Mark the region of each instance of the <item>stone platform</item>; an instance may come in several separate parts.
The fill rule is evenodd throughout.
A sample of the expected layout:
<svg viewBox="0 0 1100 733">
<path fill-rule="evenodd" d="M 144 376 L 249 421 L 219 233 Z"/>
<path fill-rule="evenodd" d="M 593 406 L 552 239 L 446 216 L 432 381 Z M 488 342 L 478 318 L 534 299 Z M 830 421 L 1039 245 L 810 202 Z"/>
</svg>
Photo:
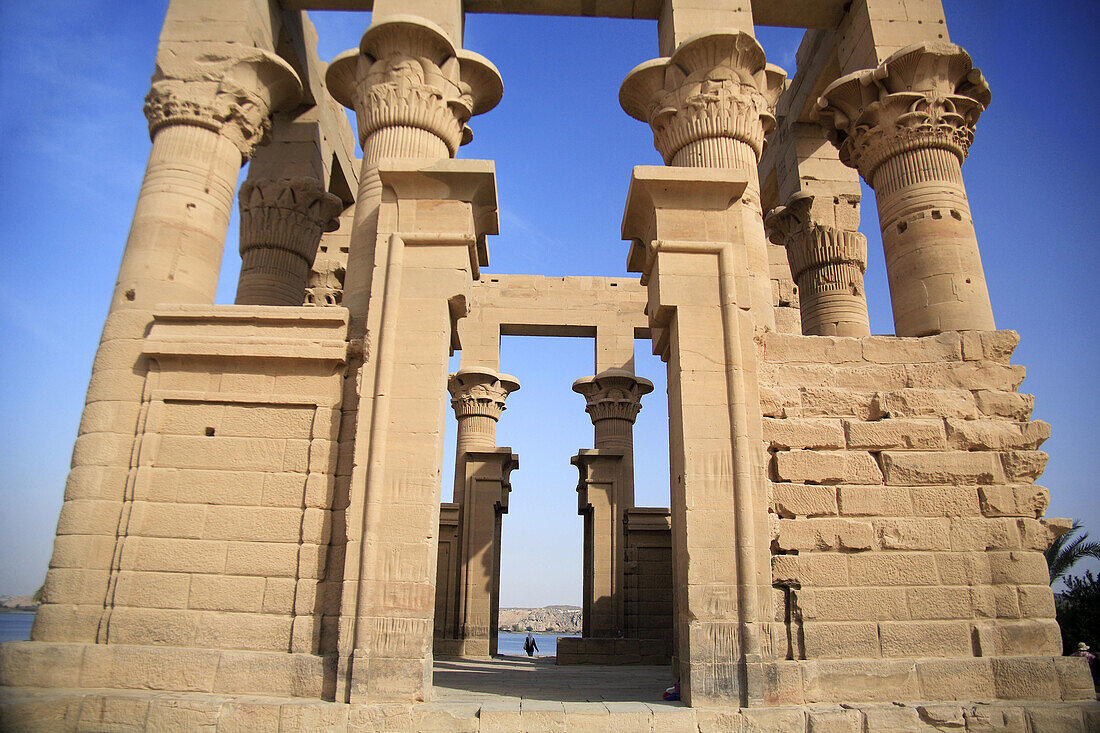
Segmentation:
<svg viewBox="0 0 1100 733">
<path fill-rule="evenodd" d="M 491 733 L 590 731 L 594 732 L 685 733 L 761 731 L 795 733 L 823 730 L 845 733 L 880 731 L 991 731 L 1019 733 L 1100 731 L 1100 702 L 1062 703 L 1037 702 L 819 705 L 748 709 L 694 709 L 659 699 L 668 679 L 668 667 L 557 666 L 553 657 L 502 657 L 483 661 L 440 660 L 435 663 L 432 703 L 351 705 L 295 698 L 139 691 L 0 688 L 0 731 L 271 731 L 442 732 Z"/>
</svg>

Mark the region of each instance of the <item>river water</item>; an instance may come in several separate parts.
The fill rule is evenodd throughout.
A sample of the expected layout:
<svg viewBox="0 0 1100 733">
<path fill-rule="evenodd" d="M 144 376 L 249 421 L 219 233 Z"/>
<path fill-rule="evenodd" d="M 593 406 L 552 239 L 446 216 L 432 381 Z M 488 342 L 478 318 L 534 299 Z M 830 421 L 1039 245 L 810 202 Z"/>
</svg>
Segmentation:
<svg viewBox="0 0 1100 733">
<path fill-rule="evenodd" d="M 0 643 L 10 641 L 24 641 L 29 640 L 34 617 L 34 613 L 18 612 L 2 612 L 0 616 Z"/>
</svg>

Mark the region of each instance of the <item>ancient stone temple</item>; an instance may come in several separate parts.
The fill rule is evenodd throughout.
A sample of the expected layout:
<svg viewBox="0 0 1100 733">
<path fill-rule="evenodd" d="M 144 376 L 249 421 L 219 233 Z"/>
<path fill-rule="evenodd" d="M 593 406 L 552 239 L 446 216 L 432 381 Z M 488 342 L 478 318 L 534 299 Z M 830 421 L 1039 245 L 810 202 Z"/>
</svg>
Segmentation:
<svg viewBox="0 0 1100 733">
<path fill-rule="evenodd" d="M 1070 523 L 1043 517 L 1046 423 L 1030 420 L 1033 397 L 1018 393 L 1024 369 L 1009 362 L 1018 336 L 996 328 L 961 170 L 991 90 L 965 50 L 951 43 L 940 0 L 221 0 L 171 0 L 145 108 L 153 145 L 88 390 L 41 606 L 29 641 L 0 646 L 0 728 L 7 730 L 465 730 L 1083 731 L 1100 729 L 1100 710 L 1085 660 L 1063 657 L 1043 551 Z M 498 223 L 494 162 L 458 158 L 474 117 L 491 111 L 504 93 L 492 61 L 463 46 L 464 12 L 631 17 L 657 20 L 660 56 L 636 67 L 621 83 L 622 124 L 648 124 L 665 166 L 637 166 L 623 184 L 623 271 L 603 277 L 543 277 L 483 272 Z M 593 434 L 577 436 L 578 520 L 584 527 L 583 634 L 559 643 L 558 668 L 657 668 L 683 689 L 680 705 L 560 701 L 432 702 L 437 660 L 491 660 L 496 651 L 501 533 L 519 457 L 496 440 L 516 380 L 499 361 L 501 336 L 580 336 L 595 340 L 594 358 L 563 396 L 591 416 Z M 633 370 L 639 337 L 667 364 L 669 507 L 635 507 L 633 425 L 645 402 L 665 398 Z M 863 284 L 868 247 L 859 227 L 861 178 L 875 191 L 896 334 L 871 336 Z M 359 46 L 323 64 L 306 10 L 372 10 Z M 233 201 L 239 202 L 242 269 L 233 306 L 213 302 Z M 767 62 L 755 25 L 807 28 L 794 77 Z M 443 456 L 444 410 L 457 416 L 457 455 Z M 454 461 L 454 487 L 441 487 L 442 465 Z"/>
</svg>

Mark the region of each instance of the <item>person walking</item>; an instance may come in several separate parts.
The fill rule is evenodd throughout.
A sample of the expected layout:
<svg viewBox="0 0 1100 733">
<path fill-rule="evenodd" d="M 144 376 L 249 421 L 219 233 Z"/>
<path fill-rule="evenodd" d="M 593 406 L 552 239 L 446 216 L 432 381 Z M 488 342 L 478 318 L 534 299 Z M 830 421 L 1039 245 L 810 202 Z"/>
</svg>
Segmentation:
<svg viewBox="0 0 1100 733">
<path fill-rule="evenodd" d="M 523 647 L 529 657 L 532 657 L 534 652 L 538 650 L 537 644 L 532 633 L 528 632 L 524 642 Z"/>
</svg>

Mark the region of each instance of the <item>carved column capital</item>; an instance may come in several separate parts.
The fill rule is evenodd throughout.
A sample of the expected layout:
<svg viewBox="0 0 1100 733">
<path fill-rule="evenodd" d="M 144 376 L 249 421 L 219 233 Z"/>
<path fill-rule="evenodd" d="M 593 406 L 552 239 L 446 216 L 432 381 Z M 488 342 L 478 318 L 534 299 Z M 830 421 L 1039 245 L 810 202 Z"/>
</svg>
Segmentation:
<svg viewBox="0 0 1100 733">
<path fill-rule="evenodd" d="M 275 247 L 293 252 L 312 264 L 321 232 L 334 231 L 338 225 L 337 219 L 343 208 L 342 202 L 336 195 L 326 192 L 324 186 L 316 179 L 310 177 L 247 179 L 242 185 L 238 195 L 241 224 L 240 248 L 242 255 L 251 247 Z"/>
<path fill-rule="evenodd" d="M 510 393 L 519 389 L 519 383 L 516 378 L 487 368 L 479 367 L 466 367 L 450 375 L 448 381 L 448 390 L 452 397 L 451 403 L 457 418 L 474 417 L 487 417 L 496 422 L 505 408 L 505 400 Z"/>
<path fill-rule="evenodd" d="M 815 195 L 800 192 L 791 197 L 786 206 L 777 207 L 767 215 L 765 222 L 771 242 L 786 246 L 792 275 L 796 281 L 808 270 L 832 264 L 847 264 L 857 267 L 860 273 L 866 272 L 867 239 L 857 231 L 838 226 L 835 217 L 815 210 Z M 832 209 L 832 202 L 826 202 L 828 207 Z"/>
<path fill-rule="evenodd" d="M 329 256 L 322 255 L 316 258 L 307 280 L 304 305 L 322 307 L 339 306 L 342 302 L 344 282 L 346 270 L 344 263 L 340 260 Z"/>
<path fill-rule="evenodd" d="M 167 63 L 159 59 L 150 92 L 146 96 L 144 108 L 152 138 L 161 128 L 172 125 L 194 125 L 215 131 L 233 142 L 245 160 L 250 158 L 257 145 L 262 144 L 271 126 L 270 113 L 295 103 L 301 95 L 301 83 L 291 66 L 275 54 L 252 47 L 243 54 L 234 48 L 222 49 L 213 50 L 199 61 L 177 59 Z"/>
<path fill-rule="evenodd" d="M 335 229 L 343 204 L 338 197 L 327 192 L 318 180 L 308 177 L 291 178 L 250 178 L 242 185 L 239 193 L 241 270 L 236 300 L 237 304 L 262 305 L 301 305 L 305 296 L 305 286 L 314 261 L 322 232 Z"/>
<path fill-rule="evenodd" d="M 814 116 L 826 129 L 845 164 L 857 169 L 866 181 L 873 186 L 874 174 L 884 162 L 906 151 L 936 149 L 950 151 L 962 164 L 973 141 L 976 122 L 991 100 L 990 89 L 979 69 L 973 67 L 970 56 L 959 46 L 945 42 L 922 42 L 900 50 L 874 69 L 862 70 L 842 77 L 829 86 L 818 100 Z"/>
<path fill-rule="evenodd" d="M 700 34 L 687 40 L 669 57 L 644 62 L 629 73 L 620 89 L 619 98 L 622 108 L 631 116 L 650 125 L 653 130 L 655 146 L 668 165 L 675 165 L 678 154 L 687 146 L 703 140 L 721 138 L 737 140 L 749 146 L 759 160 L 765 137 L 775 126 L 774 109 L 786 75 L 782 69 L 766 63 L 764 51 L 754 37 L 744 32 Z"/>
<path fill-rule="evenodd" d="M 863 278 L 866 269 L 867 239 L 854 228 L 858 221 L 858 197 L 848 195 L 816 197 L 810 193 L 800 192 L 792 196 L 785 206 L 777 207 L 766 217 L 765 222 L 771 242 L 786 246 L 792 276 L 798 286 L 803 334 L 810 335 L 864 336 L 870 333 Z"/>
<path fill-rule="evenodd" d="M 653 391 L 653 386 L 650 381 L 624 370 L 611 369 L 594 376 L 580 378 L 573 383 L 572 389 L 586 398 L 586 411 L 590 416 L 594 424 L 602 420 L 617 419 L 634 423 L 641 408 L 641 397 Z"/>
<path fill-rule="evenodd" d="M 395 16 L 389 20 L 371 26 L 364 35 L 359 48 L 342 53 L 330 64 L 326 77 L 327 86 L 337 101 L 356 111 L 360 144 L 365 143 L 369 136 L 382 129 L 407 127 L 425 130 L 443 141 L 451 156 L 473 137 L 467 123 L 472 116 L 489 111 L 499 102 L 503 89 L 499 73 L 488 60 L 476 53 L 455 47 L 445 32 L 430 21 L 410 16 Z"/>
</svg>

